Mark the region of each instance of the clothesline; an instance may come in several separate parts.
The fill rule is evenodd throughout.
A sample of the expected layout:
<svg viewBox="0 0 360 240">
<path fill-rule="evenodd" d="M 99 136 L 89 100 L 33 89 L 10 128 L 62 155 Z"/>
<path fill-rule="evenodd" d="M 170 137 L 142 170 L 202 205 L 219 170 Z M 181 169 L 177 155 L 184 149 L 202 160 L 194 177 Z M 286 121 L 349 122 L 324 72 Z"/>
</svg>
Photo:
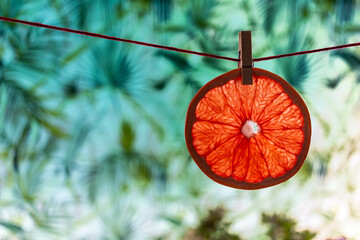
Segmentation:
<svg viewBox="0 0 360 240">
<path fill-rule="evenodd" d="M 34 22 L 4 17 L 0 17 L 0 20 L 3 21 L 23 24 L 41 28 L 51 29 L 66 32 L 78 34 L 93 37 L 105 39 L 122 42 L 130 43 L 145 46 L 156 48 L 164 49 L 165 50 L 178 52 L 198 55 L 201 56 L 213 58 L 226 60 L 230 61 L 239 62 L 239 58 L 234 58 L 212 54 L 200 52 L 184 49 L 162 45 L 127 39 L 95 33 L 77 30 L 38 23 Z M 274 59 L 314 53 L 319 52 L 334 50 L 351 47 L 360 46 L 360 42 L 356 42 L 358 43 L 353 43 L 341 45 L 310 50 L 284 54 L 265 57 L 259 58 L 254 58 L 252 62 L 257 62 Z"/>
</svg>

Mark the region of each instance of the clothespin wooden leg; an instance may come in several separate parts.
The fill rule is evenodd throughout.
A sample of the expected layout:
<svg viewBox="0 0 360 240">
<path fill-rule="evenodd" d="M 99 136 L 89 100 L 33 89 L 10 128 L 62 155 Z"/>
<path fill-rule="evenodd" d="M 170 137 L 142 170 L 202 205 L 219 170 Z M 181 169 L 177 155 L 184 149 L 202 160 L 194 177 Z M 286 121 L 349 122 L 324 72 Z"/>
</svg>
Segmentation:
<svg viewBox="0 0 360 240">
<path fill-rule="evenodd" d="M 252 80 L 253 70 L 252 72 L 253 63 L 252 56 L 251 35 L 251 31 L 241 31 L 239 34 L 239 60 L 238 67 L 241 68 L 242 84 L 245 85 L 252 85 L 253 81 Z"/>
</svg>

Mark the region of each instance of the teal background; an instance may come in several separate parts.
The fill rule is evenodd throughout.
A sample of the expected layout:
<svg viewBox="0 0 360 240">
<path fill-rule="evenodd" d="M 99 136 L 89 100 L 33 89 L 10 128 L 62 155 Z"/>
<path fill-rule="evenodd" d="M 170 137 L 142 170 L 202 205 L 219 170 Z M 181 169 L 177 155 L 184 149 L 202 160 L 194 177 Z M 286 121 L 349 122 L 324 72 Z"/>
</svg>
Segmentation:
<svg viewBox="0 0 360 240">
<path fill-rule="evenodd" d="M 359 126 L 360 108 L 359 101 L 360 47 L 293 57 L 256 63 L 255 67 L 262 68 L 280 75 L 299 91 L 311 113 L 313 133 L 309 155 L 301 170 L 287 182 L 270 188 L 253 191 L 236 190 L 217 184 L 206 177 L 189 156 L 184 139 L 184 124 L 188 104 L 198 89 L 213 78 L 237 67 L 237 63 L 139 46 L 10 23 L 0 22 L 0 239 L 95 239 L 158 239 L 226 240 L 230 239 L 263 240 L 284 239 L 360 239 L 360 165 Z M 25 20 L 231 57 L 237 58 L 239 30 L 252 30 L 254 58 L 356 42 L 360 40 L 360 2 L 356 0 L 198 0 L 31 0 L 0 0 L 0 16 Z"/>
</svg>

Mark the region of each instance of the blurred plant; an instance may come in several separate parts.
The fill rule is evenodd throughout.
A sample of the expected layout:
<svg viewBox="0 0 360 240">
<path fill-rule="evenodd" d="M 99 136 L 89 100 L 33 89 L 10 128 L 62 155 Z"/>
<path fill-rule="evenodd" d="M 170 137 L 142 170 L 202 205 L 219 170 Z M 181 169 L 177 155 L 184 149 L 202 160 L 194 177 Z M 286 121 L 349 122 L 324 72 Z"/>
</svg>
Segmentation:
<svg viewBox="0 0 360 240">
<path fill-rule="evenodd" d="M 202 219 L 198 227 L 194 229 L 189 229 L 185 235 L 184 239 L 203 240 L 242 240 L 239 236 L 229 233 L 229 229 L 230 223 L 224 220 L 225 214 L 226 213 L 225 209 L 219 207 L 209 211 L 208 215 Z"/>
<path fill-rule="evenodd" d="M 262 222 L 269 226 L 268 235 L 269 236 L 271 240 L 308 240 L 312 239 L 317 235 L 307 230 L 299 232 L 295 230 L 296 224 L 296 222 L 292 219 L 284 215 L 280 214 L 276 214 L 270 215 L 266 213 L 262 214 Z"/>
</svg>

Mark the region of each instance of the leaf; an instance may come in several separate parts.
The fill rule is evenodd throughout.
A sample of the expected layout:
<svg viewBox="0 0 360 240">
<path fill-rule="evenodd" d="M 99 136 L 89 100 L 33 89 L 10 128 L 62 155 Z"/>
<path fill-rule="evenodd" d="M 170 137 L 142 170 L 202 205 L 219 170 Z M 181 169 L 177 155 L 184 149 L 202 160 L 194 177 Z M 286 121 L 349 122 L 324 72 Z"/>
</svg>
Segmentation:
<svg viewBox="0 0 360 240">
<path fill-rule="evenodd" d="M 165 77 L 164 77 L 160 79 L 159 78 L 155 80 L 152 80 L 152 84 L 151 84 L 153 89 L 157 91 L 162 91 L 168 84 L 171 80 L 172 79 L 168 76 L 167 76 Z"/>
<path fill-rule="evenodd" d="M 263 26 L 264 30 L 267 34 L 271 34 L 276 20 L 279 15 L 280 8 L 280 4 L 279 0 L 269 0 L 265 1 L 259 1 L 259 6 L 260 12 L 263 17 Z"/>
<path fill-rule="evenodd" d="M 92 163 L 85 172 L 83 180 L 87 190 L 87 196 L 91 202 L 96 202 L 98 197 L 105 198 L 103 197 L 111 198 L 109 199 L 118 197 L 121 192 L 123 192 L 129 183 L 130 169 L 126 156 L 120 153 L 111 153 L 99 162 Z"/>
<path fill-rule="evenodd" d="M 344 23 L 351 21 L 353 19 L 355 8 L 355 1 L 353 0 L 343 0 L 339 1 L 340 0 L 336 1 L 335 10 L 336 14 L 336 18 L 341 24 Z"/>
<path fill-rule="evenodd" d="M 242 238 L 236 234 L 230 233 L 229 229 L 230 223 L 224 220 L 225 216 L 225 209 L 221 208 L 222 207 L 218 207 L 210 210 L 205 218 L 201 219 L 200 225 L 194 229 L 189 229 L 186 234 L 185 239 L 193 239 L 224 240 L 241 240 Z"/>
<path fill-rule="evenodd" d="M 179 70 L 185 72 L 190 71 L 192 67 L 189 63 L 187 59 L 182 55 L 178 53 L 174 53 L 169 51 L 157 51 L 156 54 L 158 56 L 164 57 L 166 59 L 171 63 Z"/>
<path fill-rule="evenodd" d="M 170 23 L 168 24 L 167 24 L 163 26 L 158 26 L 158 28 L 157 30 L 161 32 L 164 31 L 162 32 L 173 33 L 184 33 L 187 29 L 186 25 L 178 24 L 174 24 Z"/>
<path fill-rule="evenodd" d="M 344 32 L 345 33 L 355 34 L 360 32 L 360 25 L 358 24 L 353 23 L 349 23 L 343 26 L 341 25 L 336 25 L 336 32 L 339 34 Z"/>
<path fill-rule="evenodd" d="M 344 77 L 343 75 L 341 76 L 337 76 L 333 78 L 326 79 L 326 86 L 331 89 L 333 89 L 337 87 L 337 86 Z"/>
<path fill-rule="evenodd" d="M 21 10 L 24 5 L 24 0 L 2 0 L 0 3 L 0 15 L 3 16 L 7 17 L 16 18 L 19 14 Z"/>
<path fill-rule="evenodd" d="M 67 65 L 72 61 L 78 57 L 85 52 L 89 48 L 89 44 L 87 43 L 86 43 L 79 46 L 74 50 L 64 57 L 62 61 L 62 65 L 63 67 Z"/>
<path fill-rule="evenodd" d="M 42 106 L 40 98 L 32 91 L 23 87 L 13 79 L 8 78 L 6 74 L 0 75 L 0 88 L 3 89 L 3 94 L 0 105 L 3 112 L 7 117 L 5 118 L 3 123 L 15 126 L 21 121 L 34 122 L 38 123 L 41 126 L 55 136 L 62 138 L 68 136 L 60 128 L 49 122 L 52 117 L 57 117 L 61 116 L 60 113 Z M 4 126 L 0 126 L 6 130 Z"/>
<path fill-rule="evenodd" d="M 69 137 L 69 134 L 62 130 L 60 127 L 53 124 L 45 120 L 41 119 L 35 119 L 47 130 L 48 130 L 50 134 L 58 138 L 65 138 Z"/>
<path fill-rule="evenodd" d="M 165 22 L 169 20 L 171 16 L 172 10 L 172 1 L 174 0 L 151 0 L 152 6 L 153 6 L 153 10 L 159 22 Z"/>
<path fill-rule="evenodd" d="M 126 98 L 133 108 L 135 110 L 139 113 L 141 117 L 145 119 L 150 125 L 154 131 L 157 135 L 159 139 L 159 140 L 163 140 L 165 133 L 163 128 L 160 124 L 154 117 L 147 113 L 147 112 L 143 105 L 140 104 L 134 99 L 127 95 L 124 95 L 125 99 Z"/>
<path fill-rule="evenodd" d="M 125 92 L 130 94 L 131 92 L 130 82 L 134 76 L 135 72 L 135 70 L 134 66 L 129 57 L 129 55 L 121 54 L 119 54 L 119 55 L 116 62 L 117 69 L 116 67 L 116 77 L 112 78 L 112 82 L 113 86 Z"/>
<path fill-rule="evenodd" d="M 315 56 L 313 55 L 301 55 L 299 56 L 295 56 L 284 58 L 278 59 L 278 67 L 281 71 L 284 78 L 294 87 L 301 91 L 304 86 L 304 84 L 308 77 L 311 71 L 316 65 L 314 60 Z M 309 36 L 303 36 L 300 32 L 296 32 L 290 36 L 286 47 L 281 47 L 281 44 L 275 49 L 275 53 L 279 54 L 299 51 L 305 49 L 310 49 L 313 44 L 313 39 Z"/>
<path fill-rule="evenodd" d="M 353 52 L 348 50 L 343 50 L 339 51 L 333 51 L 331 54 L 332 56 L 341 58 L 342 60 L 348 64 L 351 69 L 358 69 L 360 65 L 360 56 L 359 56 Z"/>
<path fill-rule="evenodd" d="M 86 187 L 88 199 L 92 202 L 96 202 L 97 198 L 106 198 L 115 199 L 119 197 L 119 194 L 126 192 L 129 188 L 133 189 L 136 188 L 142 191 L 151 187 L 163 192 L 167 180 L 166 171 L 164 166 L 157 162 L 157 159 L 150 156 L 145 156 L 142 154 L 134 152 L 128 153 L 120 152 L 116 152 L 110 154 L 96 162 L 92 163 L 85 169 L 82 181 Z"/>
<path fill-rule="evenodd" d="M 106 43 L 97 47 L 92 51 L 93 69 L 93 73 L 90 79 L 93 87 L 99 87 L 110 86 L 130 96 L 134 95 L 134 85 L 130 83 L 135 80 L 137 75 L 136 62 L 135 58 L 130 55 L 128 50 L 123 49 L 114 42 L 108 41 Z"/>
<path fill-rule="evenodd" d="M 84 185 L 86 186 L 87 192 L 87 196 L 90 201 L 90 202 L 94 202 L 96 200 L 98 188 L 99 188 L 99 184 L 101 184 L 100 180 L 98 179 L 100 168 L 97 163 L 93 163 L 89 168 L 84 171 L 86 173 L 84 177 Z"/>
<path fill-rule="evenodd" d="M 6 222 L 0 221 L 0 225 L 6 228 L 12 232 L 16 234 L 23 233 L 24 231 L 20 226 L 9 222 Z"/>
<path fill-rule="evenodd" d="M 15 175 L 16 185 L 15 190 L 15 194 L 21 199 L 25 202 L 31 204 L 35 202 L 38 198 L 40 196 L 39 193 L 41 191 L 44 184 L 44 173 L 46 168 L 49 163 L 46 159 L 37 159 L 37 161 L 27 161 L 23 162 L 19 168 L 19 174 Z"/>
<path fill-rule="evenodd" d="M 313 239 L 316 235 L 316 234 L 307 230 L 303 231 L 296 231 L 296 222 L 292 219 L 284 215 L 280 214 L 271 214 L 273 215 L 263 213 L 262 216 L 262 222 L 268 225 L 269 225 L 268 236 L 269 236 L 271 240 L 290 240 L 294 239 L 305 240 L 309 240 Z"/>
<path fill-rule="evenodd" d="M 129 122 L 125 121 L 122 121 L 121 125 L 120 140 L 120 144 L 124 150 L 126 152 L 130 152 L 132 151 L 132 147 L 135 140 L 135 133 L 131 126 Z"/>
<path fill-rule="evenodd" d="M 308 0 L 287 1 L 277 0 L 269 0 L 265 1 L 259 0 L 258 3 L 259 10 L 262 20 L 263 29 L 267 35 L 273 35 L 277 30 L 283 28 L 278 26 L 286 24 L 286 26 L 289 32 L 292 32 L 299 24 L 303 24 L 303 20 L 309 17 L 310 5 Z"/>
<path fill-rule="evenodd" d="M 92 127 L 88 122 L 84 122 L 82 121 L 76 125 L 75 126 L 73 131 L 75 132 L 73 135 L 72 141 L 69 142 L 68 145 L 66 152 L 64 164 L 65 172 L 68 177 L 71 174 L 73 165 L 76 158 L 76 154 L 84 143 L 88 136 Z"/>
<path fill-rule="evenodd" d="M 180 227 L 182 224 L 182 219 L 178 217 L 175 217 L 163 215 L 161 216 L 159 216 L 163 219 L 171 223 L 177 227 Z"/>
<path fill-rule="evenodd" d="M 184 81 L 185 85 L 186 85 L 190 86 L 193 90 L 194 94 L 202 87 L 202 85 L 190 76 L 189 76 L 185 78 Z"/>
<path fill-rule="evenodd" d="M 187 16 L 189 23 L 188 28 L 193 28 L 192 32 L 197 32 L 201 33 L 208 29 L 213 27 L 214 25 L 210 22 L 212 15 L 213 17 L 214 10 L 218 4 L 218 1 L 214 0 L 205 0 L 201 1 L 191 1 L 189 2 L 189 6 L 187 12 Z"/>
</svg>

